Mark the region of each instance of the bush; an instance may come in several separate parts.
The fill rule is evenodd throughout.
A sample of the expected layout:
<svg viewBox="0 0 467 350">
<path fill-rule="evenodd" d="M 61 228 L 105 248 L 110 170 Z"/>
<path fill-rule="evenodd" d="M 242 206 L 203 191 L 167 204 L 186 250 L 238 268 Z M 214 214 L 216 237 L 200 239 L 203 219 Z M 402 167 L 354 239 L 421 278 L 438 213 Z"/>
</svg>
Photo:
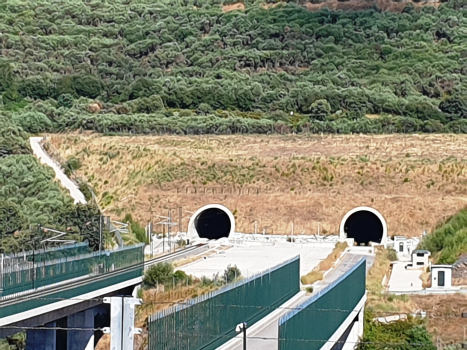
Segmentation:
<svg viewBox="0 0 467 350">
<path fill-rule="evenodd" d="M 192 284 L 192 277 L 188 275 L 183 271 L 179 270 L 177 270 L 173 275 L 173 279 L 174 279 L 176 284 Z"/>
<path fill-rule="evenodd" d="M 28 134 L 23 131 L 22 129 L 17 126 L 12 124 L 8 125 L 6 120 L 0 117 L 0 121 L 4 126 L 0 128 L 0 158 L 5 157 L 10 155 L 25 154 L 29 154 L 30 150 L 28 140 Z"/>
<path fill-rule="evenodd" d="M 213 110 L 213 109 L 209 104 L 205 103 L 201 103 L 198 107 L 196 111 L 198 115 L 206 115 L 212 112 Z"/>
<path fill-rule="evenodd" d="M 224 272 L 224 279 L 226 283 L 230 283 L 236 280 L 241 277 L 241 272 L 235 264 L 234 266 L 228 265 Z"/>
<path fill-rule="evenodd" d="M 141 98 L 131 102 L 129 104 L 132 109 L 134 113 L 140 113 L 149 114 L 164 110 L 165 108 L 162 100 L 159 95 L 153 95 L 153 96 Z"/>
<path fill-rule="evenodd" d="M 66 162 L 64 166 L 64 171 L 67 176 L 70 176 L 73 172 L 73 171 L 77 170 L 81 168 L 82 164 L 80 159 L 73 156 L 66 161 Z"/>
<path fill-rule="evenodd" d="M 52 127 L 52 123 L 48 117 L 44 114 L 39 112 L 28 112 L 24 113 L 19 113 L 14 115 L 13 119 L 17 125 L 21 126 L 23 130 L 32 133 L 39 133 L 47 131 L 51 131 Z"/>
<path fill-rule="evenodd" d="M 388 253 L 387 258 L 388 256 L 389 261 L 396 261 L 398 260 L 397 253 L 393 248 L 388 248 Z"/>
<path fill-rule="evenodd" d="M 385 349 L 389 348 L 392 350 L 416 350 L 420 349 L 429 350 L 436 350 L 436 346 L 434 345 L 430 335 L 426 328 L 423 320 L 408 316 L 407 321 L 399 321 L 385 324 L 374 321 L 375 315 L 370 311 L 365 311 L 365 320 L 364 333 L 361 344 L 360 342 L 356 348 L 358 350 L 366 350 Z M 381 347 L 375 347 L 375 344 L 381 344 Z"/>
<path fill-rule="evenodd" d="M 467 250 L 467 207 L 457 213 L 443 224 L 438 226 L 434 231 L 423 238 L 418 247 L 420 249 L 428 249 L 437 259 L 436 263 L 443 264 L 453 264 L 457 259 L 459 255 Z"/>
<path fill-rule="evenodd" d="M 57 103 L 58 101 L 58 106 L 61 107 L 69 108 L 73 107 L 73 102 L 74 100 L 72 95 L 70 94 L 61 94 L 58 98 Z"/>
<path fill-rule="evenodd" d="M 159 284 L 163 284 L 163 285 L 171 283 L 174 272 L 174 268 L 172 264 L 163 262 L 165 263 L 159 263 L 150 267 L 146 272 L 143 281 L 144 284 L 149 287 L 153 287 Z"/>
<path fill-rule="evenodd" d="M 141 226 L 138 222 L 133 220 L 131 214 L 126 214 L 122 222 L 131 224 L 130 225 L 130 232 L 135 236 L 138 241 L 147 244 L 149 244 L 148 239 L 146 235 L 145 228 Z"/>
<path fill-rule="evenodd" d="M 24 227 L 27 227 L 27 219 L 21 209 L 20 206 L 8 200 L 0 200 L 0 234 L 3 238 L 3 235 L 9 235 L 14 233 L 20 230 Z"/>
</svg>

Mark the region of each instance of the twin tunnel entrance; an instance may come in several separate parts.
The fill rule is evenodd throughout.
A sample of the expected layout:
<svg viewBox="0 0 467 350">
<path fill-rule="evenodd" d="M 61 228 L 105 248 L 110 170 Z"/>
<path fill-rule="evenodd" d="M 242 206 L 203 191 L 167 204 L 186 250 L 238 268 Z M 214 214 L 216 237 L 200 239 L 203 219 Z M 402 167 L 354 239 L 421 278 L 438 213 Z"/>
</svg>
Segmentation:
<svg viewBox="0 0 467 350">
<path fill-rule="evenodd" d="M 383 216 L 375 209 L 368 207 L 357 207 L 348 212 L 342 220 L 340 227 L 340 239 L 353 238 L 357 245 L 369 245 L 370 242 L 381 244 L 385 244 L 387 239 L 387 225 Z M 191 240 L 198 237 L 213 240 L 228 237 L 235 232 L 235 220 L 233 215 L 229 209 L 224 206 L 216 204 L 212 204 L 203 207 L 194 213 L 190 220 L 188 227 L 188 236 Z"/>
</svg>

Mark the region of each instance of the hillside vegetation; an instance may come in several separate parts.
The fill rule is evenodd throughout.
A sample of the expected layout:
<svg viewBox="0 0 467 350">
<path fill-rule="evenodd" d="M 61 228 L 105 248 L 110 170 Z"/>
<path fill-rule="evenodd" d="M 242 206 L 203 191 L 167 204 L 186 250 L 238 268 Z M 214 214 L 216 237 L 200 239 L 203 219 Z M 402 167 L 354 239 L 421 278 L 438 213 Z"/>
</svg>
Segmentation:
<svg viewBox="0 0 467 350">
<path fill-rule="evenodd" d="M 146 0 L 77 1 L 6 0 L 0 4 L 0 90 L 2 96 L 2 113 L 31 133 L 80 128 L 101 132 L 172 133 L 182 134 L 217 133 L 324 132 L 328 133 L 467 132 L 466 76 L 467 72 L 467 13 L 466 0 L 452 0 L 439 6 L 416 7 L 410 2 L 397 13 L 381 11 L 375 2 L 373 8 L 359 11 L 332 11 L 325 8 L 315 12 L 307 10 L 304 1 L 272 4 L 249 0 L 228 8 L 232 1 L 210 0 L 163 0 L 155 2 Z"/>
<path fill-rule="evenodd" d="M 94 249 L 98 238 L 98 222 L 100 213 L 98 209 L 87 205 L 81 205 L 75 206 L 71 197 L 54 179 L 55 175 L 52 169 L 39 163 L 37 159 L 31 153 L 28 140 L 29 135 L 20 128 L 0 116 L 0 246 L 6 253 L 32 249 L 33 245 L 32 240 L 35 236 L 36 242 L 56 234 L 44 232 L 39 233 L 37 225 L 41 224 L 45 227 L 66 230 L 69 234 L 61 238 L 79 241 L 87 240 Z M 36 248 L 43 247 L 36 243 Z"/>
<path fill-rule="evenodd" d="M 430 250 L 434 257 L 435 262 L 441 264 L 453 264 L 461 254 L 467 252 L 467 207 L 466 207 L 438 226 L 431 234 L 426 236 L 420 244 L 419 248 Z"/>
<path fill-rule="evenodd" d="M 167 209 L 181 206 L 191 212 L 208 203 L 221 203 L 230 208 L 237 219 L 237 229 L 241 232 L 253 232 L 256 220 L 258 232 L 290 234 L 293 221 L 295 234 L 315 234 L 320 223 L 321 233 L 337 233 L 342 218 L 348 210 L 361 205 L 375 206 L 385 217 L 389 227 L 389 235 L 419 236 L 424 230 L 430 231 L 440 219 L 453 214 L 465 206 L 467 199 L 467 136 L 461 135 L 318 136 L 291 135 L 249 136 L 145 136 L 125 137 L 94 135 L 67 134 L 63 135 L 51 135 L 47 138 L 64 159 L 78 159 L 81 164 L 78 174 L 89 182 L 97 194 L 98 200 L 106 214 L 118 219 L 129 213 L 137 222 L 146 223 L 158 215 L 166 215 Z M 186 230 L 186 218 L 183 223 Z"/>
</svg>

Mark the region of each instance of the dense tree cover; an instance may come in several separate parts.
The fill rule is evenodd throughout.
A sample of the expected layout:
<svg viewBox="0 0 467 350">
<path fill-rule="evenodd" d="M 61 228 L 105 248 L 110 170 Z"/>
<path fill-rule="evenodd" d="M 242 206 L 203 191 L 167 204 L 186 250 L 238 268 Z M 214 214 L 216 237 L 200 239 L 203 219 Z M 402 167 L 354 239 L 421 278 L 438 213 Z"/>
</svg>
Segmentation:
<svg viewBox="0 0 467 350">
<path fill-rule="evenodd" d="M 399 321 L 385 324 L 374 321 L 374 314 L 369 310 L 365 315 L 364 334 L 361 342 L 357 345 L 356 349 L 361 350 L 384 350 L 388 349 L 395 350 L 416 350 L 420 349 L 431 350 L 435 350 L 436 348 L 425 326 L 424 321 L 409 316 L 409 319 L 405 321 Z"/>
<path fill-rule="evenodd" d="M 91 249 L 98 249 L 99 239 L 99 210 L 91 205 L 74 205 L 71 197 L 54 179 L 55 175 L 49 167 L 40 164 L 36 158 L 32 155 L 28 143 L 28 134 L 19 127 L 4 118 L 0 118 L 4 122 L 0 127 L 0 246 L 7 252 L 33 248 L 32 238 L 46 238 L 56 233 L 39 232 L 37 224 L 41 224 L 47 227 L 63 230 L 69 233 L 62 238 L 79 241 L 88 241 Z"/>
<path fill-rule="evenodd" d="M 220 0 L 165 0 L 154 3 L 146 0 L 105 2 L 63 1 L 60 6 L 50 2 L 9 0 L 0 5 L 0 89 L 4 110 L 17 112 L 6 114 L 29 132 L 37 132 L 81 127 L 103 132 L 217 132 L 288 132 L 295 131 L 330 132 L 465 132 L 467 112 L 467 49 L 466 44 L 467 0 L 452 0 L 437 8 L 427 6 L 418 11 L 409 3 L 402 13 L 383 12 L 376 8 L 351 12 L 322 10 L 318 12 L 307 11 L 298 3 L 292 2 L 266 10 L 252 0 L 245 2 L 246 10 L 222 13 Z M 84 113 L 78 102 L 80 97 L 102 101 L 102 105 Z M 364 114 L 404 116 L 368 120 Z M 241 120 L 235 118 L 249 119 L 238 129 L 225 124 L 238 124 Z M 193 123 L 207 126 L 193 130 Z"/>
<path fill-rule="evenodd" d="M 442 264 L 453 264 L 461 254 L 467 250 L 467 207 L 454 215 L 440 225 L 430 234 L 424 237 L 419 246 L 420 249 L 429 249 L 433 255 L 436 262 Z"/>
</svg>

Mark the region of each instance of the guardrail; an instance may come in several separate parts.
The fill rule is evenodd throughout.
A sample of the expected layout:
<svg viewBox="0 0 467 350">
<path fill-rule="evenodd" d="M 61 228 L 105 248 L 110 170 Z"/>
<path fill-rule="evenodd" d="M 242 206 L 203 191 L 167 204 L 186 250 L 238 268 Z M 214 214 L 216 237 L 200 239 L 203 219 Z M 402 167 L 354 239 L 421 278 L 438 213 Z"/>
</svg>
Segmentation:
<svg viewBox="0 0 467 350">
<path fill-rule="evenodd" d="M 144 268 L 146 269 L 155 264 L 162 262 L 171 262 L 195 255 L 200 254 L 210 249 L 208 244 L 197 244 L 199 245 L 189 247 L 174 253 L 157 257 L 152 259 L 149 259 L 144 262 Z"/>
</svg>

